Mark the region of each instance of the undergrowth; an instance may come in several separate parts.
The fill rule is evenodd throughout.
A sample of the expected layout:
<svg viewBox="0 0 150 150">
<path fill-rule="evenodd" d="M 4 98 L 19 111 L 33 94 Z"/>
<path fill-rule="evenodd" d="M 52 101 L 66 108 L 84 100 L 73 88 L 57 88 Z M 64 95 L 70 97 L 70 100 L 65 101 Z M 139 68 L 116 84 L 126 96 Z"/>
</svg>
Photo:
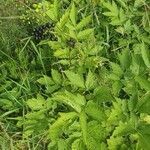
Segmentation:
<svg viewBox="0 0 150 150">
<path fill-rule="evenodd" d="M 14 47 L 5 48 L 1 49 L 0 90 L 0 145 L 3 150 L 7 149 L 56 150 L 132 150 L 150 150 L 150 144 L 150 62 L 150 2 L 147 0 L 116 0 L 110 1 L 100 0 L 53 0 L 49 1 L 44 0 L 37 2 L 21 3 L 20 8 L 20 21 L 24 22 L 27 35 L 22 34 L 23 38 L 16 34 L 15 27 L 21 34 L 23 29 L 17 27 L 14 23 L 13 33 L 10 37 L 14 41 L 13 35 L 19 37 L 20 42 L 15 41 Z M 4 38 L 7 42 L 0 44 L 7 47 L 8 41 Z M 1 28 L 5 31 L 6 26 Z"/>
</svg>

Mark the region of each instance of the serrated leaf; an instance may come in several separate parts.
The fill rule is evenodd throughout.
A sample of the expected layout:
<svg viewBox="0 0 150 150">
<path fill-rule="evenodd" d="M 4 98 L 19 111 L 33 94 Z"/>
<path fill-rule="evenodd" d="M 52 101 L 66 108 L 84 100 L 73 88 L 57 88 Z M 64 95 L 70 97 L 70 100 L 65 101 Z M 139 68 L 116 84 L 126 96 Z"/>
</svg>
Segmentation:
<svg viewBox="0 0 150 150">
<path fill-rule="evenodd" d="M 69 56 L 69 50 L 67 49 L 58 49 L 54 52 L 54 56 L 58 58 L 68 58 Z"/>
<path fill-rule="evenodd" d="M 70 18 L 74 26 L 76 25 L 76 16 L 77 16 L 75 4 L 73 2 L 70 12 Z"/>
<path fill-rule="evenodd" d="M 53 13 L 55 17 L 55 21 L 59 20 L 58 19 L 59 9 L 59 5 L 58 0 L 54 0 L 53 9 Z"/>
<path fill-rule="evenodd" d="M 111 63 L 111 66 L 113 70 L 113 73 L 119 77 L 121 77 L 123 75 L 123 71 L 121 67 L 117 64 L 115 63 Z"/>
<path fill-rule="evenodd" d="M 146 49 L 146 47 L 144 43 L 144 41 L 141 45 L 140 49 L 141 48 L 142 59 L 143 58 L 145 64 L 149 69 L 150 67 L 150 54 L 148 53 L 148 49 Z"/>
<path fill-rule="evenodd" d="M 138 108 L 137 106 L 138 109 L 137 110 L 142 113 L 146 113 L 150 114 L 149 107 L 150 109 L 150 92 L 147 92 L 141 99 L 138 104 Z"/>
<path fill-rule="evenodd" d="M 89 70 L 85 83 L 85 85 L 87 89 L 88 90 L 89 90 L 93 88 L 94 88 L 95 82 L 95 77 L 93 73 Z"/>
<path fill-rule="evenodd" d="M 89 38 L 87 37 L 89 36 L 93 33 L 94 29 L 87 29 L 80 31 L 77 36 L 78 40 L 81 40 Z"/>
<path fill-rule="evenodd" d="M 72 144 L 71 150 L 85 150 L 86 149 L 84 144 L 82 140 L 80 139 L 76 139 Z"/>
<path fill-rule="evenodd" d="M 91 21 L 91 15 L 88 16 L 84 18 L 77 24 L 76 29 L 76 30 L 80 30 L 87 26 Z"/>
<path fill-rule="evenodd" d="M 100 87 L 97 87 L 94 91 L 94 95 L 97 102 L 100 103 L 108 101 L 113 101 L 114 99 L 109 88 L 104 86 Z"/>
<path fill-rule="evenodd" d="M 70 9 L 67 9 L 60 19 L 58 23 L 56 24 L 56 28 L 58 28 L 58 33 L 59 31 L 59 30 L 63 29 L 69 18 L 70 11 L 68 10 Z"/>
<path fill-rule="evenodd" d="M 130 65 L 131 61 L 130 53 L 128 49 L 124 49 L 121 54 L 118 54 L 119 60 L 121 65 L 123 69 L 128 69 Z"/>
<path fill-rule="evenodd" d="M 70 112 L 68 113 L 60 113 L 60 117 L 50 126 L 49 133 L 49 138 L 53 141 L 57 141 L 58 140 L 63 128 L 63 126 L 67 125 L 69 120 L 71 120 L 77 116 L 78 115 L 74 112 Z"/>
<path fill-rule="evenodd" d="M 106 117 L 104 113 L 99 106 L 95 103 L 91 101 L 89 101 L 86 106 L 85 110 L 88 116 L 92 117 L 94 119 L 99 121 L 103 121 L 105 118 Z"/>
<path fill-rule="evenodd" d="M 53 69 L 51 70 L 52 78 L 56 84 L 61 84 L 62 83 L 61 74 L 56 70 Z"/>
<path fill-rule="evenodd" d="M 118 10 L 117 6 L 113 0 L 112 4 L 109 2 L 104 2 L 103 5 L 105 7 L 109 10 L 110 10 L 110 11 L 114 16 L 118 16 Z"/>
<path fill-rule="evenodd" d="M 56 21 L 55 18 L 56 20 L 54 13 L 53 14 L 53 9 L 48 9 L 50 10 L 46 11 L 46 14 L 51 20 Z"/>
<path fill-rule="evenodd" d="M 145 125 L 141 125 L 138 129 L 138 134 L 140 138 L 139 139 L 139 143 L 142 149 L 143 148 L 145 150 L 146 150 L 150 149 L 150 125 L 146 124 Z"/>
<path fill-rule="evenodd" d="M 55 93 L 53 97 L 53 99 L 59 102 L 65 103 L 66 104 L 74 109 L 76 110 L 74 111 L 81 112 L 82 107 L 85 105 L 86 101 L 84 97 L 85 96 L 82 96 L 79 94 L 76 95 L 71 93 L 67 91 L 63 92 L 65 93 Z"/>
<path fill-rule="evenodd" d="M 121 136 L 130 134 L 136 132 L 136 130 L 134 128 L 134 123 L 133 125 L 131 121 L 131 123 L 129 122 L 122 122 L 120 121 L 118 125 L 115 129 L 113 133 L 113 136 Z"/>
<path fill-rule="evenodd" d="M 147 90 L 145 91 L 150 91 L 150 81 L 149 81 L 143 77 L 141 76 L 137 76 L 136 78 L 135 76 L 135 81 L 138 82 L 141 88 Z"/>
<path fill-rule="evenodd" d="M 36 81 L 42 85 L 54 85 L 54 84 L 53 80 L 49 77 L 45 75 L 42 75 L 44 76 L 40 78 Z"/>
<path fill-rule="evenodd" d="M 33 98 L 26 101 L 28 102 L 26 102 L 29 107 L 33 110 L 38 110 L 43 109 L 46 103 L 45 99 L 40 95 L 37 95 L 37 99 Z"/>
<path fill-rule="evenodd" d="M 80 114 L 79 119 L 80 117 L 80 124 L 82 132 L 84 144 L 87 145 L 87 117 L 85 112 L 83 110 Z"/>
<path fill-rule="evenodd" d="M 72 85 L 76 86 L 80 88 L 85 88 L 83 76 L 82 76 L 71 71 L 65 71 L 65 73 L 71 84 Z"/>
</svg>

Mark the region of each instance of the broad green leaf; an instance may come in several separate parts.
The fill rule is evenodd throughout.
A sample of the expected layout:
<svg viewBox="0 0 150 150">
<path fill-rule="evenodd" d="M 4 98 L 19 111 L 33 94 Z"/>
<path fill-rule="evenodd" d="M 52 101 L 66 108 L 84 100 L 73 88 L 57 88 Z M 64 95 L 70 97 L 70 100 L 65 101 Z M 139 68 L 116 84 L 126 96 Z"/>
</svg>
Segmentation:
<svg viewBox="0 0 150 150">
<path fill-rule="evenodd" d="M 146 66 L 150 69 L 150 53 L 148 53 L 148 49 L 146 49 L 146 47 L 144 43 L 144 41 L 141 45 L 141 51 L 142 57 Z"/>
<path fill-rule="evenodd" d="M 13 102 L 11 100 L 7 99 L 0 98 L 0 107 L 4 109 L 8 109 L 9 110 L 14 108 Z"/>
<path fill-rule="evenodd" d="M 115 137 L 111 136 L 111 137 L 107 139 L 108 149 L 111 150 L 117 150 L 119 146 L 120 148 L 122 144 L 123 146 L 124 141 L 122 136 L 119 136 Z M 126 148 L 122 148 L 124 149 L 128 149 L 128 147 L 124 147 Z"/>
<path fill-rule="evenodd" d="M 86 106 L 85 110 L 88 116 L 92 117 L 94 120 L 103 121 L 105 118 L 106 117 L 104 113 L 98 105 L 98 104 L 91 101 L 89 101 Z"/>
<path fill-rule="evenodd" d="M 72 144 L 71 150 L 85 150 L 86 148 L 82 140 L 80 139 L 76 139 Z"/>
<path fill-rule="evenodd" d="M 110 14 L 111 12 L 113 16 L 118 16 L 118 12 L 119 14 L 118 9 L 118 8 L 114 1 L 113 0 L 112 4 L 109 2 L 104 2 L 103 5 L 105 7 L 109 10 L 110 10 Z"/>
<path fill-rule="evenodd" d="M 48 94 L 53 93 L 53 92 L 58 90 L 60 87 L 60 85 L 56 84 L 52 85 L 50 85 L 46 86 L 46 93 Z"/>
<path fill-rule="evenodd" d="M 78 115 L 74 112 L 69 112 L 67 113 L 60 113 L 60 117 L 51 125 L 49 131 L 49 135 L 48 135 L 51 140 L 53 141 L 57 141 L 59 139 L 61 132 L 62 134 L 63 128 L 63 127 L 69 123 L 69 120 L 71 120 L 77 116 Z"/>
<path fill-rule="evenodd" d="M 136 91 L 135 94 L 134 92 L 131 98 L 130 96 L 130 99 L 128 101 L 128 108 L 130 112 L 131 110 L 131 112 L 136 109 L 136 108 L 138 101 L 138 95 Z"/>
<path fill-rule="evenodd" d="M 56 70 L 53 69 L 51 70 L 52 78 L 56 84 L 61 84 L 62 83 L 61 74 Z"/>
<path fill-rule="evenodd" d="M 84 18 L 77 24 L 76 29 L 76 30 L 80 30 L 87 26 L 91 21 L 91 15 L 88 16 Z"/>
<path fill-rule="evenodd" d="M 65 65 L 69 65 L 70 64 L 69 60 L 65 59 L 61 59 L 63 60 L 59 60 L 58 63 L 59 64 Z"/>
<path fill-rule="evenodd" d="M 105 130 L 101 125 L 101 123 L 91 120 L 93 121 L 89 121 L 87 127 L 88 125 L 88 132 L 87 147 L 91 150 L 99 150 L 101 147 L 102 140 L 104 139 L 105 134 Z"/>
<path fill-rule="evenodd" d="M 147 90 L 145 91 L 150 91 L 150 81 L 141 76 L 136 76 L 135 79 L 136 82 L 138 82 L 141 88 Z"/>
<path fill-rule="evenodd" d="M 123 71 L 121 67 L 117 64 L 115 63 L 111 63 L 111 68 L 112 66 L 113 73 L 119 77 L 121 77 L 123 75 Z"/>
<path fill-rule="evenodd" d="M 95 80 L 95 75 L 89 70 L 85 83 L 85 85 L 88 91 L 89 90 L 93 88 L 94 88 L 95 84 L 96 80 L 95 82 L 96 78 Z"/>
<path fill-rule="evenodd" d="M 85 88 L 83 76 L 80 75 L 68 70 L 69 71 L 65 71 L 65 73 L 71 84 L 72 85 L 76 86 L 80 88 Z"/>
<path fill-rule="evenodd" d="M 36 81 L 42 85 L 54 85 L 54 84 L 53 80 L 49 77 L 45 75 L 42 75 L 44 76 L 40 78 Z"/>
<path fill-rule="evenodd" d="M 92 35 L 92 34 L 94 30 L 95 29 L 87 29 L 80 31 L 77 36 L 78 40 L 81 40 L 89 38 L 87 37 L 91 35 Z"/>
<path fill-rule="evenodd" d="M 67 9 L 60 19 L 58 23 L 56 25 L 56 30 L 58 28 L 57 32 L 58 31 L 59 33 L 59 30 L 62 30 L 67 22 L 68 21 L 70 12 L 69 9 Z"/>
<path fill-rule="evenodd" d="M 53 14 L 53 9 L 52 8 L 50 9 L 46 12 L 46 14 L 51 20 L 56 21 L 56 18 L 54 12 Z"/>
<path fill-rule="evenodd" d="M 108 124 L 116 124 L 117 123 L 118 125 L 118 121 L 120 121 L 123 117 L 124 113 L 123 115 L 122 105 L 122 101 L 118 98 L 118 99 L 115 100 L 117 101 L 113 101 L 113 109 L 112 107 L 111 112 L 108 117 L 109 117 L 107 121 L 108 121 Z"/>
<path fill-rule="evenodd" d="M 115 129 L 113 133 L 113 136 L 120 136 L 127 135 L 133 133 L 137 132 L 136 131 L 134 128 L 134 124 L 131 122 L 122 122 L 120 121 L 118 125 Z"/>
<path fill-rule="evenodd" d="M 69 56 L 69 50 L 67 49 L 58 49 L 54 52 L 54 56 L 58 58 L 68 58 Z"/>
<path fill-rule="evenodd" d="M 113 101 L 114 99 L 109 88 L 104 86 L 100 87 L 98 87 L 94 90 L 94 94 L 95 98 L 96 99 L 98 103 L 100 103 L 108 101 Z"/>
<path fill-rule="evenodd" d="M 70 12 L 70 18 L 74 26 L 76 25 L 76 16 L 77 16 L 75 4 L 73 2 Z"/>
<path fill-rule="evenodd" d="M 122 81 L 116 80 L 118 81 L 114 81 L 114 83 L 112 85 L 112 90 L 114 95 L 117 96 L 118 96 L 119 93 L 123 85 L 121 82 Z"/>
<path fill-rule="evenodd" d="M 76 95 L 71 93 L 67 91 L 66 91 L 63 93 L 54 94 L 53 99 L 59 102 L 65 103 L 66 104 L 74 109 L 76 110 L 74 111 L 81 112 L 82 107 L 85 105 L 86 101 L 84 97 L 85 96 L 83 96 L 79 94 Z"/>
<path fill-rule="evenodd" d="M 144 126 L 144 124 L 140 126 L 137 131 L 138 131 L 139 139 L 139 143 L 142 149 L 147 150 L 149 150 L 150 148 L 150 125 L 149 124 L 145 124 Z"/>
<path fill-rule="evenodd" d="M 128 49 L 124 49 L 121 54 L 119 53 L 118 55 L 120 63 L 123 69 L 128 69 L 130 65 L 131 61 L 130 53 Z"/>
<path fill-rule="evenodd" d="M 146 113 L 150 114 L 150 108 L 149 110 L 150 106 L 150 92 L 147 92 L 141 99 L 138 104 L 138 108 L 137 106 L 138 109 L 137 110 L 142 113 Z"/>
<path fill-rule="evenodd" d="M 73 94 L 67 91 L 63 92 L 65 93 L 67 97 L 71 99 L 73 101 L 81 106 L 85 106 L 86 102 L 85 97 L 83 95 L 77 94 Z"/>
<path fill-rule="evenodd" d="M 26 102 L 29 107 L 33 110 L 39 110 L 44 108 L 46 103 L 45 99 L 40 95 L 37 95 L 37 98 L 33 98 L 26 101 L 28 102 Z"/>
</svg>

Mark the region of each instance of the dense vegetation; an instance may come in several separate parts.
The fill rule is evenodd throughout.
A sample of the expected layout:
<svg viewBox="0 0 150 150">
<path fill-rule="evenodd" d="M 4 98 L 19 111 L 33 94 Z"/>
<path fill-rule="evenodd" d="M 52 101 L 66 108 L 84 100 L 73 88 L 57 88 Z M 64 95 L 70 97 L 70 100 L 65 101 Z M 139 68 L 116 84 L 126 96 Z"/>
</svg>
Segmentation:
<svg viewBox="0 0 150 150">
<path fill-rule="evenodd" d="M 51 0 L 27 1 L 1 0 L 0 11 L 0 48 L 0 149 L 5 150 L 109 150 L 150 150 L 150 0 Z"/>
</svg>

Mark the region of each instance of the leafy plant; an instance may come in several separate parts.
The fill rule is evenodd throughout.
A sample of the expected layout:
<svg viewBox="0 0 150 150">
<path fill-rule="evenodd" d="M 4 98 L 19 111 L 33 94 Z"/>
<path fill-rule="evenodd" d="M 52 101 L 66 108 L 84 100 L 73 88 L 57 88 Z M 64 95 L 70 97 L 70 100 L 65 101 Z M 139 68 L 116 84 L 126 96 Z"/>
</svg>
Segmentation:
<svg viewBox="0 0 150 150">
<path fill-rule="evenodd" d="M 40 63 L 41 69 L 36 77 L 36 71 L 29 75 L 29 79 L 35 78 L 33 82 L 26 80 L 21 85 L 21 81 L 16 84 L 22 89 L 15 93 L 19 88 L 12 89 L 12 83 L 4 80 L 2 83 L 4 88 L 0 91 L 6 90 L 13 93 L 14 99 L 5 94 L 1 96 L 6 101 L 0 103 L 3 109 L 9 109 L 12 107 L 20 109 L 19 104 L 23 106 L 23 114 L 13 118 L 17 121 L 17 127 L 22 133 L 23 140 L 29 141 L 29 145 L 40 150 L 42 146 L 47 149 L 60 150 L 105 150 L 131 149 L 148 150 L 150 147 L 150 134 L 149 107 L 150 91 L 149 48 L 150 44 L 148 40 L 150 38 L 149 33 L 149 2 L 136 0 L 134 1 L 117 0 L 109 1 L 101 0 L 103 1 L 73 1 L 66 0 L 62 1 L 55 0 L 53 1 L 44 1 L 35 5 L 40 7 L 40 12 L 46 3 L 48 7 L 45 9 L 42 17 L 39 11 L 33 9 L 34 13 L 39 16 L 43 20 L 51 21 L 55 26 L 51 32 L 57 38 L 54 40 L 50 38 L 46 40 L 42 40 L 37 45 L 30 39 L 30 45 L 37 55 L 37 60 L 32 59 L 32 64 L 38 65 Z M 27 96 L 21 104 L 16 101 L 25 93 L 31 93 L 29 86 L 36 92 L 35 96 Z M 4 76 L 9 76 L 4 67 L 2 74 Z M 43 54 L 48 55 L 48 61 L 45 61 Z M 50 51 L 51 57 L 45 52 Z M 4 119 L 7 113 L 2 115 Z M 34 87 L 31 86 L 33 84 L 37 85 Z"/>
</svg>

